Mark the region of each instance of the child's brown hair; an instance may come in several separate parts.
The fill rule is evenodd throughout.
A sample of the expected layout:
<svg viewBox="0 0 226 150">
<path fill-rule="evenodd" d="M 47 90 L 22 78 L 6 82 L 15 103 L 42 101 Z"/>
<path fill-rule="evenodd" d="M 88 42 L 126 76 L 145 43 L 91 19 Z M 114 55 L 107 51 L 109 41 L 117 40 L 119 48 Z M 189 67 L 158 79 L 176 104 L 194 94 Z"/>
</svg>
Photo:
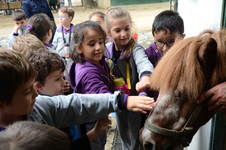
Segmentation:
<svg viewBox="0 0 226 150">
<path fill-rule="evenodd" d="M 20 150 L 51 150 L 69 150 L 70 148 L 70 141 L 66 134 L 58 129 L 57 128 L 42 124 L 34 122 L 28 121 L 19 121 L 11 125 L 2 132 L 1 131 L 0 138 L 0 149 L 3 150 Z"/>
<path fill-rule="evenodd" d="M 49 30 L 50 30 L 54 27 L 54 23 L 53 22 L 47 15 L 43 13 L 38 13 L 40 14 L 36 14 L 30 17 L 27 23 L 28 29 L 27 33 L 29 33 L 35 35 L 38 39 L 42 41 L 45 37 Z"/>
<path fill-rule="evenodd" d="M 73 21 L 74 16 L 74 12 L 73 8 L 66 6 L 65 6 L 61 8 L 60 7 L 59 12 L 67 13 L 69 16 L 70 18 L 71 16 Z"/>
<path fill-rule="evenodd" d="M 20 9 L 15 10 L 12 14 L 12 19 L 15 21 L 20 21 L 24 19 L 25 21 L 26 19 L 26 15 L 24 11 Z"/>
<path fill-rule="evenodd" d="M 75 43 L 79 49 L 80 47 L 81 49 L 82 45 L 83 41 L 84 43 L 85 36 L 89 30 L 90 29 L 95 31 L 102 36 L 103 36 L 103 40 L 104 42 L 106 38 L 106 34 L 105 32 L 100 25 L 95 22 L 91 21 L 86 21 L 79 24 L 76 24 L 74 30 L 74 39 Z M 77 48 L 75 48 L 72 53 L 72 58 L 76 64 L 77 62 L 82 64 L 83 63 L 82 54 L 79 53 L 76 49 Z"/>
<path fill-rule="evenodd" d="M 32 64 L 33 64 L 36 71 L 36 75 L 35 82 L 38 81 L 41 85 L 39 86 L 44 86 L 45 80 L 49 74 L 53 72 L 54 71 L 58 70 L 62 70 L 62 73 L 65 69 L 65 67 L 63 59 L 56 53 L 49 51 L 48 52 L 45 48 L 41 48 L 34 51 L 29 51 L 26 55 L 26 56 Z"/>
<path fill-rule="evenodd" d="M 35 78 L 35 74 L 36 74 L 33 66 L 28 59 L 24 57 L 22 53 L 13 50 L 7 49 L 2 48 L 0 47 L 0 94 L 0 102 L 4 104 L 10 104 L 13 96 L 18 87 L 23 83 L 24 83 L 30 79 Z"/>
</svg>

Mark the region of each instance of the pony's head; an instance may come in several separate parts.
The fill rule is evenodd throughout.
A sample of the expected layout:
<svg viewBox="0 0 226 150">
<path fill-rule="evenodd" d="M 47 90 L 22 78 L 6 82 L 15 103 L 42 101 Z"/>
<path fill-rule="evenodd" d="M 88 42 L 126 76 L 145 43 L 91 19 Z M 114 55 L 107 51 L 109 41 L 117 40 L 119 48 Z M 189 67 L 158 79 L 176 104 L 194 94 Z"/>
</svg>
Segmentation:
<svg viewBox="0 0 226 150">
<path fill-rule="evenodd" d="M 226 80 L 226 32 L 222 30 L 216 33 L 210 30 L 206 30 L 198 36 L 185 39 L 177 43 L 165 54 L 156 67 L 151 77 L 151 89 L 159 91 L 159 95 L 154 108 L 150 113 L 146 121 L 145 126 L 140 132 L 140 140 L 146 150 L 173 150 L 187 145 L 192 139 L 193 135 L 197 132 L 198 128 L 203 125 L 213 116 L 214 112 L 209 112 L 205 107 L 198 109 L 199 115 L 194 118 L 196 119 L 189 119 L 190 115 L 194 116 L 193 111 L 197 111 L 196 106 L 196 101 L 201 94 L 205 91 Z M 199 118 L 199 122 L 194 121 Z"/>
</svg>

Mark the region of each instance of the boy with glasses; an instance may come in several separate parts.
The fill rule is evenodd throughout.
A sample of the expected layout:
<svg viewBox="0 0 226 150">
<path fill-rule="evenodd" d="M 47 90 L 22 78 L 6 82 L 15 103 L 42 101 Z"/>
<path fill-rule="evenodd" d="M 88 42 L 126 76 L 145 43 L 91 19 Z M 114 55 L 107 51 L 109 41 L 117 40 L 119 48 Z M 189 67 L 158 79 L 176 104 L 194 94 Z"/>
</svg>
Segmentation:
<svg viewBox="0 0 226 150">
<path fill-rule="evenodd" d="M 184 25 L 183 20 L 179 14 L 178 13 L 171 10 L 166 10 L 161 12 L 156 16 L 152 25 L 152 32 L 154 39 L 154 43 L 153 43 L 144 51 L 147 55 L 149 60 L 153 65 L 155 67 L 160 59 L 174 44 L 176 40 L 179 40 L 184 38 L 185 37 L 184 30 Z M 156 101 L 158 96 L 158 92 L 156 91 L 149 91 L 149 92 L 148 96 L 153 97 Z"/>
<path fill-rule="evenodd" d="M 171 10 L 167 10 L 163 11 L 156 16 L 152 26 L 152 32 L 154 39 L 154 43 L 151 44 L 145 51 L 150 61 L 154 66 L 155 67 L 160 58 L 164 55 L 163 54 L 167 52 L 169 48 L 173 46 L 174 43 L 177 38 L 183 38 L 185 37 L 184 30 L 184 25 L 183 20 L 179 14 L 178 13 Z"/>
<path fill-rule="evenodd" d="M 66 67 L 65 72 L 65 76 L 66 80 L 69 80 L 68 75 L 68 71 L 73 61 L 71 58 L 71 54 L 74 48 L 74 44 L 73 35 L 74 26 L 71 22 L 74 16 L 74 11 L 72 8 L 65 6 L 61 8 L 60 8 L 58 12 L 59 15 L 56 17 L 58 18 L 61 25 L 56 31 L 52 44 L 53 44 L 53 47 L 60 55 L 65 61 L 65 65 Z"/>
</svg>

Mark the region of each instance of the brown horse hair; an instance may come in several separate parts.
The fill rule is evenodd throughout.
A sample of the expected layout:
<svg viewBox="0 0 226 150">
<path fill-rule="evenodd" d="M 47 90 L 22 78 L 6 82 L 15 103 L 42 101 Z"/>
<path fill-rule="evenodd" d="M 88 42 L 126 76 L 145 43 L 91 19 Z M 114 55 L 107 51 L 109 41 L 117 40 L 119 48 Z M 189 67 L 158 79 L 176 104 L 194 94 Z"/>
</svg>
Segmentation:
<svg viewBox="0 0 226 150">
<path fill-rule="evenodd" d="M 226 31 L 222 30 L 218 32 L 215 32 L 211 30 L 205 30 L 198 36 L 185 39 L 177 43 L 172 47 L 170 49 L 163 57 L 158 64 L 153 73 L 151 77 L 151 89 L 157 90 L 161 90 L 161 92 L 167 92 L 170 88 L 170 90 L 174 91 L 178 90 L 182 94 L 186 94 L 190 100 L 195 100 L 203 93 L 206 88 L 205 86 L 208 85 L 208 88 L 210 88 L 217 84 L 222 82 L 226 80 L 226 60 L 225 62 L 226 54 Z M 214 68 L 212 76 L 209 82 L 210 83 L 206 83 L 205 76 L 202 71 L 202 68 L 198 60 L 198 51 L 202 44 L 211 36 L 217 43 L 217 57 L 216 64 Z"/>
</svg>

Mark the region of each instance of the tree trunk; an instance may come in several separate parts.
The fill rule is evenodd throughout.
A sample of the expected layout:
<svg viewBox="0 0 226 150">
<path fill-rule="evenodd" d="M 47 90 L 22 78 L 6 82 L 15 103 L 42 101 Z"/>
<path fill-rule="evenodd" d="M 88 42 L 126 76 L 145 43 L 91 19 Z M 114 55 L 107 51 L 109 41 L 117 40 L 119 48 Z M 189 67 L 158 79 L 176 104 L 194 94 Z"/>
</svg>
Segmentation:
<svg viewBox="0 0 226 150">
<path fill-rule="evenodd" d="M 82 0 L 83 2 L 83 6 L 86 8 L 91 8 L 96 7 L 96 5 L 94 1 L 92 0 Z"/>
</svg>

